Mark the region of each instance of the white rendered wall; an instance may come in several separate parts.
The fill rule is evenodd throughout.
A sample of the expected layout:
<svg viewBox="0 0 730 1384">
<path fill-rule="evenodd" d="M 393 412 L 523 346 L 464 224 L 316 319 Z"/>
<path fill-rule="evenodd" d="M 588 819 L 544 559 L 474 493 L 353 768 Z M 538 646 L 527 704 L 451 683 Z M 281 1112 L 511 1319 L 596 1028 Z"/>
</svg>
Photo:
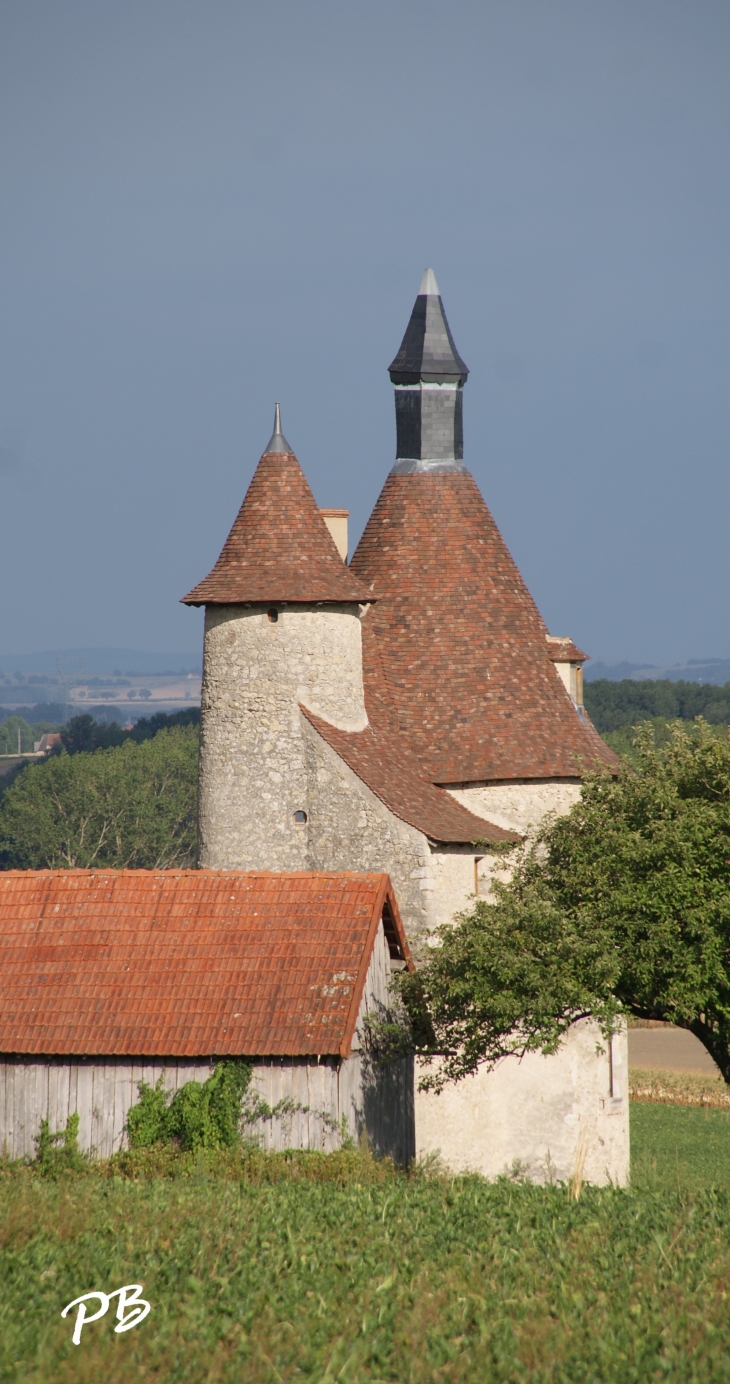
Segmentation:
<svg viewBox="0 0 730 1384">
<path fill-rule="evenodd" d="M 416 1143 L 418 1156 L 438 1154 L 453 1172 L 474 1171 L 491 1178 L 519 1169 L 533 1181 L 569 1181 L 577 1171 L 588 1183 L 627 1185 L 629 1175 L 628 1049 L 626 1028 L 611 1039 L 611 1055 L 596 1023 L 586 1019 L 572 1028 L 555 1056 L 530 1055 L 522 1059 L 508 1058 L 492 1072 L 481 1071 L 464 1081 L 447 1086 L 440 1095 L 416 1091 Z M 597 1043 L 606 1051 L 596 1054 Z"/>
<path fill-rule="evenodd" d="M 265 607 L 208 607 L 206 611 L 199 781 L 199 865 L 209 868 L 292 870 L 307 868 L 307 832 L 294 822 L 294 812 L 307 810 L 307 781 L 300 702 L 333 724 L 349 731 L 367 726 L 362 677 L 361 629 L 357 604 L 334 607 L 278 606 L 278 621 L 271 623 Z"/>
<path fill-rule="evenodd" d="M 532 1055 L 522 1060 L 508 1059 L 492 1072 L 484 1071 L 448 1088 L 439 1096 L 416 1092 L 416 1141 L 419 1156 L 438 1153 L 453 1171 L 472 1169 L 492 1178 L 510 1169 L 515 1161 L 525 1166 L 530 1177 L 539 1181 L 551 1176 L 567 1181 L 582 1158 L 584 1180 L 599 1184 L 611 1181 L 624 1186 L 629 1176 L 628 1047 L 625 1028 L 612 1039 L 611 1056 L 595 1052 L 602 1041 L 597 1026 L 588 1020 L 574 1027 L 555 1056 Z M 547 814 L 565 815 L 580 797 L 580 781 L 552 780 L 479 785 L 448 791 L 469 810 L 505 828 L 532 835 Z M 475 893 L 488 899 L 493 878 L 509 878 L 508 860 L 486 854 L 476 864 L 477 881 L 469 886 L 465 868 L 474 860 L 434 851 L 429 918 L 449 924 L 456 912 L 470 908 Z"/>
<path fill-rule="evenodd" d="M 474 813 L 505 829 L 527 834 L 534 832 L 547 814 L 565 815 L 580 798 L 581 785 L 580 778 L 571 779 L 519 780 L 489 784 L 474 784 L 464 787 L 449 787 L 448 791 L 460 803 Z"/>
</svg>

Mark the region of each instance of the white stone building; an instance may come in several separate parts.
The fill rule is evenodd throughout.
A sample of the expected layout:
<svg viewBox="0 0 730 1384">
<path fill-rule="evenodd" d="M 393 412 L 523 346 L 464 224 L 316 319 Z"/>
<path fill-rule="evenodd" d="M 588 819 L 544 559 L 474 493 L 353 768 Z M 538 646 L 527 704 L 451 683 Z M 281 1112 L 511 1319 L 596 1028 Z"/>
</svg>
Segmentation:
<svg viewBox="0 0 730 1384">
<path fill-rule="evenodd" d="M 200 757 L 199 864 L 209 869 L 388 871 L 412 951 L 418 960 L 435 929 L 489 888 L 494 859 L 483 844 L 520 838 L 551 812 L 565 812 L 578 799 L 582 774 L 597 763 L 613 768 L 617 760 L 597 735 L 582 706 L 581 654 L 568 638 L 551 637 L 463 460 L 462 397 L 468 370 L 456 351 L 432 271 L 427 271 L 400 349 L 390 368 L 396 402 L 397 458 L 348 567 L 342 512 L 320 511 L 278 420 L 216 566 L 183 600 L 206 607 Z M 518 1162 L 533 1176 L 569 1177 L 579 1164 L 588 1180 L 624 1182 L 628 1174 L 628 1076 L 625 1032 L 601 1053 L 597 1027 L 585 1020 L 575 1026 L 554 1058 L 507 1059 L 494 1073 L 482 1072 L 437 1096 L 416 1094 L 416 1141 L 419 1154 L 439 1151 L 449 1165 L 496 1175 Z"/>
</svg>

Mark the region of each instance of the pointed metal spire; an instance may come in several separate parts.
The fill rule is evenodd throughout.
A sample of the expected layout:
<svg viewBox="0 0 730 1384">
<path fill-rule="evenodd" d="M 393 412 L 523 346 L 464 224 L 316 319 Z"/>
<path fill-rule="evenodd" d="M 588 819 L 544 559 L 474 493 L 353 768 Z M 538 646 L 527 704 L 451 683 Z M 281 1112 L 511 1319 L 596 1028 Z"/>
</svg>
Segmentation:
<svg viewBox="0 0 730 1384">
<path fill-rule="evenodd" d="M 424 271 L 419 290 L 419 296 L 440 296 L 439 290 L 433 269 L 429 268 Z"/>
<path fill-rule="evenodd" d="M 292 449 L 283 435 L 281 427 L 280 405 L 276 401 L 275 410 L 274 429 L 270 440 L 265 450 L 266 453 L 292 453 Z"/>
<path fill-rule="evenodd" d="M 469 371 L 459 355 L 449 328 L 433 269 L 427 269 L 423 276 L 412 314 L 398 353 L 389 367 L 391 381 L 395 384 L 414 384 L 424 382 L 465 384 Z"/>
</svg>

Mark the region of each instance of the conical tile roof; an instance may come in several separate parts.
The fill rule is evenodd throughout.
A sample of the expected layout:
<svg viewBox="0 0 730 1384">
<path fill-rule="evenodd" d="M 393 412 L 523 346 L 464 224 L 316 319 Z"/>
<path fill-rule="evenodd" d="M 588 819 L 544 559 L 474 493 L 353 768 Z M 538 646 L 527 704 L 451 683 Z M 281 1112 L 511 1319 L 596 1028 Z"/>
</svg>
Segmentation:
<svg viewBox="0 0 730 1384">
<path fill-rule="evenodd" d="M 363 657 L 369 719 L 375 727 L 381 719 L 398 728 L 433 783 L 447 783 L 579 776 L 598 760 L 613 768 L 618 761 L 570 699 L 550 660 L 545 625 L 470 473 L 390 474 L 352 560 L 351 570 L 378 602 L 363 624 Z"/>
<path fill-rule="evenodd" d="M 358 603 L 368 599 L 362 586 L 342 560 L 317 505 L 297 459 L 291 450 L 281 451 L 277 449 L 263 453 L 238 514 L 216 564 L 208 576 L 181 599 L 188 605 L 267 603 Z M 275 432 L 272 442 L 284 441 L 280 432 Z"/>
</svg>

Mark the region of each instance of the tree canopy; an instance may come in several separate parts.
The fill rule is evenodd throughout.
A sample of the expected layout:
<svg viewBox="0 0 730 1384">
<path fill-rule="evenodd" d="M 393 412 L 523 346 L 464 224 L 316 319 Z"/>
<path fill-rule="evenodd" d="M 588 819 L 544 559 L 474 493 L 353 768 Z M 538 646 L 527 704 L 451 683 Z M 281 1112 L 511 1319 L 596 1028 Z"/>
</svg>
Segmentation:
<svg viewBox="0 0 730 1384">
<path fill-rule="evenodd" d="M 193 866 L 195 854 L 198 735 L 195 727 L 174 727 L 138 744 L 128 738 L 123 745 L 90 753 L 52 755 L 43 763 L 29 765 L 0 797 L 0 865 L 6 869 L 97 867 L 166 868 Z"/>
<path fill-rule="evenodd" d="M 196 726 L 200 721 L 200 707 L 192 707 L 173 713 L 158 712 L 149 717 L 140 718 L 130 729 L 124 729 L 116 721 L 102 722 L 95 720 L 91 714 L 87 713 L 72 717 L 61 729 L 61 746 L 68 754 L 89 753 L 96 750 L 120 746 L 128 740 L 138 744 L 155 736 L 161 730 L 184 726 Z"/>
<path fill-rule="evenodd" d="M 586 708 L 597 729 L 603 734 L 638 724 L 642 721 L 657 718 L 692 721 L 700 715 L 711 724 L 730 724 L 730 684 L 718 685 L 666 679 L 625 679 L 619 680 L 597 679 L 584 682 L 584 697 Z"/>
<path fill-rule="evenodd" d="M 14 715 L 6 718 L 0 725 L 0 754 L 9 755 L 33 751 L 35 741 L 40 739 L 44 731 L 58 729 L 55 724 L 48 722 L 41 722 L 31 725 L 22 716 Z"/>
<path fill-rule="evenodd" d="M 444 1054 L 439 1073 L 425 1080 L 433 1086 L 493 1065 L 508 1053 L 554 1052 L 573 1021 L 592 1013 L 607 1035 L 620 1012 L 667 1021 L 689 1029 L 700 1039 L 730 1083 L 730 740 L 700 722 L 689 728 L 676 722 L 667 746 L 657 747 L 649 728 L 638 733 L 636 771 L 625 764 L 617 778 L 600 775 L 585 782 L 580 800 L 567 816 L 549 822 L 518 859 L 511 882 L 494 886 L 493 902 L 482 900 L 439 933 L 439 943 L 416 976 L 403 978 L 403 994 L 415 1018 L 421 1052 Z"/>
</svg>

